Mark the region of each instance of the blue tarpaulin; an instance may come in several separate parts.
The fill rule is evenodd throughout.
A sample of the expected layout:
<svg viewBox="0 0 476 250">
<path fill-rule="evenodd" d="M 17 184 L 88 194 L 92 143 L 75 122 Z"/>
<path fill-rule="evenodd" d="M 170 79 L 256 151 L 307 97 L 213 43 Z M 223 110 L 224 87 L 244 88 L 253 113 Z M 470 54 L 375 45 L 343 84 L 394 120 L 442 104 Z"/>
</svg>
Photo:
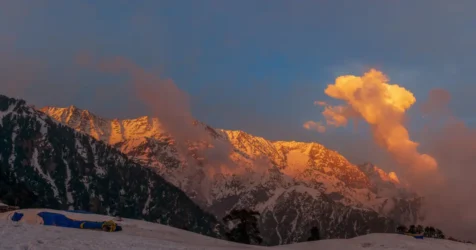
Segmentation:
<svg viewBox="0 0 476 250">
<path fill-rule="evenodd" d="M 41 212 L 37 215 L 41 217 L 42 217 L 44 226 L 45 225 L 50 225 L 57 226 L 74 228 L 95 229 L 102 229 L 103 222 L 81 221 L 77 220 L 73 220 L 69 218 L 62 214 L 47 212 Z"/>
<path fill-rule="evenodd" d="M 11 220 L 14 221 L 20 221 L 22 219 L 23 215 L 23 213 L 20 213 L 16 212 L 12 215 Z"/>
<path fill-rule="evenodd" d="M 96 229 L 110 231 L 110 232 L 115 231 L 120 231 L 123 229 L 113 221 L 96 221 L 74 220 L 70 218 L 63 214 L 50 212 L 41 212 L 36 215 L 42 218 L 44 225 L 51 226 L 55 226 L 72 228 L 87 229 Z M 23 218 L 23 213 L 15 212 L 10 219 L 13 221 L 19 221 Z"/>
</svg>

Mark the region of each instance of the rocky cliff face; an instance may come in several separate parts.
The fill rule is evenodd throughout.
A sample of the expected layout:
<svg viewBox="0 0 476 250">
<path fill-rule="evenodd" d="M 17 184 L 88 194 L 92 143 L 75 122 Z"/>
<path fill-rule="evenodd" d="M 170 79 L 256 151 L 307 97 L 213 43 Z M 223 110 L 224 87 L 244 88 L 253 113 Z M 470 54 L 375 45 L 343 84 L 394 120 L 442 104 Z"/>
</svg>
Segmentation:
<svg viewBox="0 0 476 250">
<path fill-rule="evenodd" d="M 0 199 L 10 204 L 25 207 L 43 207 L 57 209 L 80 209 L 99 213 L 147 220 L 182 228 L 186 227 L 191 231 L 216 237 L 220 230 L 214 216 L 203 211 L 180 190 L 166 181 L 152 169 L 140 165 L 115 148 L 102 141 L 99 141 L 88 134 L 77 131 L 51 118 L 45 114 L 29 106 L 25 102 L 0 95 Z M 103 119 L 102 123 L 89 125 L 93 126 L 103 126 L 107 123 Z M 87 132 L 94 131 L 91 127 Z"/>
<path fill-rule="evenodd" d="M 402 187 L 394 174 L 389 174 L 370 164 L 358 166 L 351 164 L 341 155 L 317 143 L 290 142 L 280 141 L 274 142 L 240 131 L 218 130 L 197 122 L 195 128 L 208 131 L 214 147 L 223 147 L 232 149 L 227 157 L 232 162 L 219 161 L 198 151 L 192 142 L 177 142 L 163 130 L 158 119 L 146 117 L 128 120 L 108 120 L 74 107 L 62 108 L 47 107 L 41 110 L 59 121 L 75 129 L 86 133 L 115 147 L 135 161 L 156 171 L 167 180 L 182 190 L 193 200 L 205 209 L 220 217 L 232 208 L 252 208 L 262 213 L 260 227 L 266 241 L 270 244 L 283 244 L 306 240 L 311 227 L 319 225 L 324 238 L 343 238 L 356 236 L 371 232 L 385 232 L 394 231 L 396 222 L 414 223 L 417 219 L 420 200 Z M 178 148 L 189 148 L 185 152 Z"/>
</svg>

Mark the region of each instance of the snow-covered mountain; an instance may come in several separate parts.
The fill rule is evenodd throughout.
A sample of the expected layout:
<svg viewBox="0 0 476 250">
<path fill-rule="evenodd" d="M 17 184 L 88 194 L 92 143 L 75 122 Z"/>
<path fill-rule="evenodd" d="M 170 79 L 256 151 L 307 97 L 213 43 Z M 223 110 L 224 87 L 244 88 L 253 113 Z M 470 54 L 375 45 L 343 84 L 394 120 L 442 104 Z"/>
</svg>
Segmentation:
<svg viewBox="0 0 476 250">
<path fill-rule="evenodd" d="M 1 240 L 0 249 L 36 249 L 40 250 L 61 249 L 67 249 L 84 250 L 88 249 L 135 250 L 155 249 L 172 250 L 182 249 L 195 250 L 213 249 L 218 250 L 251 249 L 313 250 L 317 249 L 348 250 L 438 250 L 448 249 L 455 250 L 476 250 L 476 245 L 441 239 L 426 238 L 422 240 L 407 236 L 395 234 L 371 234 L 350 239 L 324 240 L 271 247 L 245 245 L 217 239 L 154 223 L 129 219 L 116 222 L 123 227 L 122 231 L 113 233 L 83 229 L 64 228 L 60 227 L 39 225 L 40 221 L 36 215 L 40 212 L 49 212 L 60 213 L 70 218 L 78 220 L 95 221 L 115 220 L 114 217 L 104 216 L 93 214 L 82 214 L 42 209 L 29 209 L 16 211 L 24 215 L 19 223 L 10 220 L 12 212 L 0 214 L 0 232 Z"/>
<path fill-rule="evenodd" d="M 84 132 L 115 147 L 137 162 L 155 170 L 167 180 L 181 189 L 193 200 L 209 211 L 222 218 L 231 208 L 253 208 L 262 213 L 260 227 L 266 241 L 270 244 L 282 244 L 306 240 L 310 227 L 319 226 L 325 238 L 346 238 L 373 232 L 386 232 L 393 231 L 397 222 L 414 223 L 418 218 L 419 198 L 408 192 L 400 185 L 397 177 L 392 173 L 388 174 L 375 166 L 368 164 L 357 166 L 351 163 L 340 154 L 317 143 L 292 142 L 280 141 L 274 142 L 240 131 L 218 130 L 199 122 L 195 122 L 197 133 L 206 130 L 210 136 L 209 147 L 220 147 L 232 149 L 227 157 L 232 162 L 218 161 L 202 152 L 196 144 L 201 142 L 178 141 L 168 135 L 157 118 L 145 117 L 127 120 L 105 119 L 85 110 L 71 106 L 67 108 L 46 107 L 41 110 L 58 121 L 79 131 Z M 180 148 L 188 148 L 184 153 Z"/>
<path fill-rule="evenodd" d="M 56 121 L 45 114 L 29 106 L 22 100 L 18 100 L 0 95 L 0 199 L 9 204 L 24 207 L 45 207 L 57 209 L 76 209 L 92 211 L 97 213 L 149 220 L 178 227 L 186 227 L 193 232 L 217 236 L 217 222 L 214 216 L 205 212 L 201 208 L 188 198 L 186 194 L 166 181 L 154 171 L 140 165 L 113 147 L 86 134 L 75 130 Z"/>
</svg>

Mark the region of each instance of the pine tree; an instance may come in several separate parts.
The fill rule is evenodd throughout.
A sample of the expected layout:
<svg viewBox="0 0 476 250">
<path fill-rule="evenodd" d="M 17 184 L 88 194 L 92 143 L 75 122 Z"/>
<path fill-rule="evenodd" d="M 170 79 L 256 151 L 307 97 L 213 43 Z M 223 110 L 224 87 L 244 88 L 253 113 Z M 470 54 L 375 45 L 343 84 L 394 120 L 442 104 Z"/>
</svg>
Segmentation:
<svg viewBox="0 0 476 250">
<path fill-rule="evenodd" d="M 431 237 L 430 232 L 430 226 L 429 228 L 428 226 L 424 228 L 424 236 L 427 237 Z"/>
<path fill-rule="evenodd" d="M 311 228 L 310 232 L 311 236 L 309 237 L 307 241 L 315 241 L 320 240 L 320 232 L 318 227 L 315 227 Z"/>
<path fill-rule="evenodd" d="M 424 231 L 424 229 L 422 225 L 418 225 L 416 228 L 416 233 L 419 234 L 423 233 Z"/>
<path fill-rule="evenodd" d="M 257 225 L 260 214 L 257 212 L 245 209 L 241 209 L 239 210 L 232 210 L 228 215 L 223 218 L 225 225 L 230 225 L 226 233 L 226 238 L 231 241 L 236 242 L 247 244 L 251 244 L 258 245 L 262 243 L 262 239 Z"/>
<path fill-rule="evenodd" d="M 435 234 L 435 238 L 444 239 L 445 239 L 445 235 L 443 233 L 440 229 L 436 229 Z"/>
<path fill-rule="evenodd" d="M 416 232 L 416 228 L 415 225 L 411 225 L 408 230 L 408 233 L 413 234 L 417 233 Z"/>
<path fill-rule="evenodd" d="M 436 231 L 434 227 L 430 226 L 429 231 L 429 237 L 434 238 L 435 238 Z"/>
</svg>

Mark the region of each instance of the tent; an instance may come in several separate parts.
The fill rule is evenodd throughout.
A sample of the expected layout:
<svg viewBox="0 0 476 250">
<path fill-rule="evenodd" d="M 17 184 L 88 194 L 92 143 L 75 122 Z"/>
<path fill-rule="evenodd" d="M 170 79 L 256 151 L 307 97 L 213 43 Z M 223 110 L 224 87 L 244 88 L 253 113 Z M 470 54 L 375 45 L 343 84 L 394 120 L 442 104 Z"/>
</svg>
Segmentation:
<svg viewBox="0 0 476 250">
<path fill-rule="evenodd" d="M 417 234 L 405 233 L 405 235 L 410 236 L 412 236 L 417 239 L 424 239 L 424 235 L 422 234 Z"/>
<path fill-rule="evenodd" d="M 59 213 L 47 212 L 41 212 L 37 214 L 42 220 L 42 225 L 53 226 L 66 227 L 71 228 L 101 230 L 111 232 L 117 231 L 121 231 L 122 227 L 118 225 L 113 221 L 105 221 L 99 222 L 80 220 L 75 220 L 71 219 L 64 215 Z M 15 212 L 10 219 L 13 221 L 20 221 L 24 215 L 19 212 Z"/>
</svg>

